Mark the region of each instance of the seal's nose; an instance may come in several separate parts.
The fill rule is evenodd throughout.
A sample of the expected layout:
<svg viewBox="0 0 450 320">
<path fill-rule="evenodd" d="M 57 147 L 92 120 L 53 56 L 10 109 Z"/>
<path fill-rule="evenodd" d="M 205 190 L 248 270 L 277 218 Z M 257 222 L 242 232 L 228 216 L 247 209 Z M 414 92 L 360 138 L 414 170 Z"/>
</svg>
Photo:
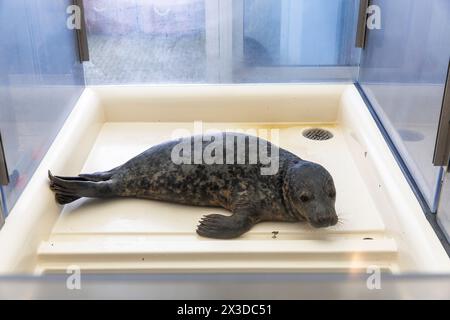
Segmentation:
<svg viewBox="0 0 450 320">
<path fill-rule="evenodd" d="M 314 219 L 310 219 L 309 222 L 314 228 L 324 228 L 336 225 L 338 222 L 338 218 L 336 214 L 327 214 L 323 215 L 319 215 L 315 218 Z"/>
</svg>

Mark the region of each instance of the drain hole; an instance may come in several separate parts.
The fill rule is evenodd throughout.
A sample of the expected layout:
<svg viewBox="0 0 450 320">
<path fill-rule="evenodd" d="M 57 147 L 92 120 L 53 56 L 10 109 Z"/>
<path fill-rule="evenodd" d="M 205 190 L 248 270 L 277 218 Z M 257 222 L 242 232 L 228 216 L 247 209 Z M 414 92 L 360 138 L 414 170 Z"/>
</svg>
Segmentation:
<svg viewBox="0 0 450 320">
<path fill-rule="evenodd" d="M 370 237 L 365 237 L 367 238 L 363 238 L 363 240 L 374 240 L 374 239 Z"/>
<path fill-rule="evenodd" d="M 333 134 L 329 131 L 319 128 L 314 128 L 306 130 L 303 132 L 303 136 L 310 140 L 321 141 L 329 140 L 329 139 L 333 138 Z"/>
</svg>

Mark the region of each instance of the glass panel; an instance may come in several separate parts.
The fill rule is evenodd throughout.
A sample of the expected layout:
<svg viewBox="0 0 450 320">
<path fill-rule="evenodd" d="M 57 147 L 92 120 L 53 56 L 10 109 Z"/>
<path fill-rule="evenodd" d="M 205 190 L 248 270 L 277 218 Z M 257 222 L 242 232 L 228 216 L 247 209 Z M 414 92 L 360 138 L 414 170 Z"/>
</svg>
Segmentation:
<svg viewBox="0 0 450 320">
<path fill-rule="evenodd" d="M 358 0 L 152 0 L 85 0 L 86 14 L 91 55 L 91 62 L 84 65 L 88 84 L 176 83 L 226 83 L 259 82 L 350 81 L 356 80 L 359 51 L 354 47 Z M 270 71 L 264 69 L 254 67 L 270 67 Z"/>
<path fill-rule="evenodd" d="M 73 1 L 14 0 L 14 1 L 0 1 L 0 29 L 2 33 L 0 41 L 0 124 L 11 181 L 9 185 L 3 188 L 7 208 L 11 209 L 47 150 L 80 94 L 84 84 L 83 71 L 78 59 L 75 32 L 66 28 L 66 9 Z"/>
<path fill-rule="evenodd" d="M 206 75 L 205 26 L 205 0 L 120 0 L 116 1 L 104 0 L 84 0 L 85 6 L 91 56 L 91 62 L 85 64 L 86 77 L 88 84 L 123 83 L 149 83 L 172 82 L 187 83 L 204 82 Z"/>
<path fill-rule="evenodd" d="M 380 6 L 382 17 L 382 30 L 370 30 L 368 34 L 367 46 L 363 53 L 360 72 L 360 83 L 397 147 L 432 210 L 436 210 L 436 201 L 441 169 L 433 166 L 432 161 L 448 63 L 450 55 L 450 2 L 446 0 L 372 0 L 372 4 Z"/>
<path fill-rule="evenodd" d="M 357 1 L 351 0 L 317 0 L 313 1 L 307 0 L 283 0 L 279 1 L 265 0 L 244 0 L 244 51 L 246 64 L 259 66 L 282 65 L 328 66 L 341 65 L 358 65 L 358 50 L 354 47 L 356 30 L 356 15 Z"/>
<path fill-rule="evenodd" d="M 263 0 L 243 0 L 243 35 L 235 31 L 233 35 L 237 42 L 242 41 L 242 45 L 234 44 L 235 71 L 234 82 L 275 82 L 342 81 L 351 82 L 356 81 L 360 54 L 360 49 L 355 48 L 356 23 L 359 1 L 353 0 L 283 0 L 279 1 Z M 235 23 L 239 23 L 239 18 L 234 17 Z"/>
</svg>

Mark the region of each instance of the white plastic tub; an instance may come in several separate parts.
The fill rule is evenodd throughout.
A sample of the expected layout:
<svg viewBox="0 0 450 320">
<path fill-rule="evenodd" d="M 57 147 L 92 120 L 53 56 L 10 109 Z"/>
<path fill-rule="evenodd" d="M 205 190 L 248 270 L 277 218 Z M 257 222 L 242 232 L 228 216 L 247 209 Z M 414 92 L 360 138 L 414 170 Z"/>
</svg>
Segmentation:
<svg viewBox="0 0 450 320">
<path fill-rule="evenodd" d="M 0 273 L 38 273 L 65 272 L 67 267 L 75 265 L 87 272 L 329 272 L 364 272 L 368 266 L 375 266 L 395 273 L 414 272 L 450 272 L 449 259 L 426 219 L 417 201 L 354 85 L 244 85 L 232 86 L 90 87 L 85 91 L 0 232 Z M 321 163 L 332 173 L 337 189 L 337 212 L 344 223 L 328 229 L 316 230 L 303 224 L 265 223 L 258 225 L 239 239 L 222 241 L 201 238 L 194 232 L 201 215 L 223 211 L 219 209 L 191 207 L 137 199 L 91 200 L 84 199 L 63 207 L 55 203 L 53 193 L 48 189 L 47 170 L 59 175 L 75 175 L 79 173 L 110 169 L 151 146 L 171 138 L 173 130 L 181 128 L 193 129 L 193 121 L 203 121 L 204 128 L 231 129 L 264 129 L 276 128 L 280 130 L 280 145 L 305 159 Z M 327 141 L 312 141 L 302 137 L 302 130 L 312 127 L 325 128 L 333 133 L 334 138 Z M 274 239 L 273 231 L 279 232 Z"/>
</svg>

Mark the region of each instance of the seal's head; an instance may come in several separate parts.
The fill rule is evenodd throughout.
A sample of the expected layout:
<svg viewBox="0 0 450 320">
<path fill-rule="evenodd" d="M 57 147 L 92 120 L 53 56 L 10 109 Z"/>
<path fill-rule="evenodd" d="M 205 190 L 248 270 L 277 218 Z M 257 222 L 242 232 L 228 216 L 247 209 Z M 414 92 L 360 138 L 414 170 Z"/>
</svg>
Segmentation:
<svg viewBox="0 0 450 320">
<path fill-rule="evenodd" d="M 319 164 L 308 162 L 302 162 L 294 165 L 288 169 L 283 188 L 283 191 L 293 213 L 301 220 L 305 220 L 311 225 L 316 228 L 320 228 L 332 226 L 338 224 L 338 217 L 335 210 L 336 192 L 333 180 L 329 172 Z"/>
</svg>

